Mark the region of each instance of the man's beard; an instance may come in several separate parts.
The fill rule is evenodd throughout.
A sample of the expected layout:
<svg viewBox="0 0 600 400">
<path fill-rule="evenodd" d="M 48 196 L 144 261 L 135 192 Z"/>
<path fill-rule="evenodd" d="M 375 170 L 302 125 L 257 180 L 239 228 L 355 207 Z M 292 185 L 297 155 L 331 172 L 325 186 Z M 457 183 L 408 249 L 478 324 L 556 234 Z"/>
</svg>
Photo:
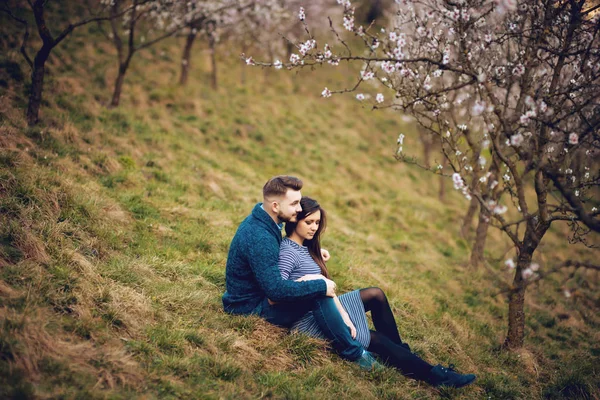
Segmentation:
<svg viewBox="0 0 600 400">
<path fill-rule="evenodd" d="M 278 219 L 283 222 L 296 222 L 297 214 L 295 214 L 292 216 L 288 216 L 281 214 L 283 213 L 278 213 Z"/>
</svg>

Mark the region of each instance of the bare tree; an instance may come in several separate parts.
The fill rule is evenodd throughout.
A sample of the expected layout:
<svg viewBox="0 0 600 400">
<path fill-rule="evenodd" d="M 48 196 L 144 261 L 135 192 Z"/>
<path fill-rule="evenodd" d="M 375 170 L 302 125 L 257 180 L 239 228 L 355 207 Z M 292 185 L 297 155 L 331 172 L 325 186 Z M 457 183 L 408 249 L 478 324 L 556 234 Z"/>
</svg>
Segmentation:
<svg viewBox="0 0 600 400">
<path fill-rule="evenodd" d="M 117 51 L 118 63 L 118 70 L 109 107 L 117 107 L 119 104 L 125 77 L 133 57 L 138 51 L 149 47 L 173 35 L 183 27 L 183 20 L 180 16 L 173 13 L 173 2 L 166 0 L 112 0 L 109 5 L 111 33 L 104 33 L 113 43 Z"/>
<path fill-rule="evenodd" d="M 39 113 L 42 100 L 46 70 L 46 63 L 53 49 L 69 36 L 73 30 L 92 22 L 103 21 L 117 17 L 128 11 L 126 8 L 121 14 L 107 15 L 107 7 L 102 5 L 94 12 L 93 7 L 89 7 L 90 15 L 76 22 L 70 23 L 56 34 L 51 31 L 53 27 L 46 14 L 47 0 L 35 0 L 25 3 L 19 1 L 12 5 L 7 2 L 0 6 L 0 11 L 7 14 L 24 28 L 23 38 L 20 51 L 27 63 L 31 69 L 31 87 L 26 116 L 29 127 L 37 124 L 39 120 Z M 37 50 L 32 61 L 28 51 L 29 27 L 28 19 L 16 16 L 15 9 L 27 9 L 32 13 L 37 33 L 42 42 L 42 46 Z"/>
</svg>

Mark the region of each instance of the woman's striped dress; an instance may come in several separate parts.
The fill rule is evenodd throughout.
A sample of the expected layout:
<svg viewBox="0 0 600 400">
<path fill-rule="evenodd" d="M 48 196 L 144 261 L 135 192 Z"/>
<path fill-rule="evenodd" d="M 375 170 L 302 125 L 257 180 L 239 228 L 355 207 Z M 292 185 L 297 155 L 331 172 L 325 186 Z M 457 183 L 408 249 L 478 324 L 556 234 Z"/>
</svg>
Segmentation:
<svg viewBox="0 0 600 400">
<path fill-rule="evenodd" d="M 320 268 L 310 255 L 307 248 L 296 243 L 288 238 L 284 238 L 280 247 L 279 262 L 280 271 L 283 279 L 287 279 L 296 280 L 307 274 L 321 274 Z M 360 342 L 366 350 L 370 342 L 370 333 L 366 317 L 364 306 L 360 298 L 359 289 L 339 296 L 338 297 L 341 303 L 348 314 L 357 331 L 357 335 L 356 340 Z M 312 311 L 310 311 L 290 328 L 294 331 L 300 331 L 317 338 L 326 339 L 315 320 Z"/>
</svg>

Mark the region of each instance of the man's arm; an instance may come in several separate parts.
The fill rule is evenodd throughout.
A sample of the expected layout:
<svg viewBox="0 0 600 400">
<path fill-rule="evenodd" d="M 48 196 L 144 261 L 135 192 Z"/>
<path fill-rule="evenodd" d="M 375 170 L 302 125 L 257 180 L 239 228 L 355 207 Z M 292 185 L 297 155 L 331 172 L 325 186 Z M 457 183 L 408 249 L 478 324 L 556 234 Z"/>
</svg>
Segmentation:
<svg viewBox="0 0 600 400">
<path fill-rule="evenodd" d="M 265 293 L 266 297 L 275 302 L 288 302 L 312 299 L 321 296 L 327 295 L 328 289 L 327 283 L 323 280 L 314 280 L 302 282 L 298 282 L 282 279 L 278 264 L 279 246 L 266 239 L 258 239 L 256 242 L 249 245 L 247 253 L 250 266 L 258 283 Z"/>
</svg>

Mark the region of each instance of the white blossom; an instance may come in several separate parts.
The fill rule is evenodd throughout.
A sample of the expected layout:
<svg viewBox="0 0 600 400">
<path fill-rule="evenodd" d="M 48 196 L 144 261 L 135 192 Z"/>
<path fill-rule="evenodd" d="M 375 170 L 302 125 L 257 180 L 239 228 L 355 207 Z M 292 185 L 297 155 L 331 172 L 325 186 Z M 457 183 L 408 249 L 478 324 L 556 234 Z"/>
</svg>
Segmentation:
<svg viewBox="0 0 600 400">
<path fill-rule="evenodd" d="M 539 270 L 540 266 L 538 263 L 531 263 L 529 267 L 532 271 L 537 272 Z"/>
<path fill-rule="evenodd" d="M 423 83 L 423 87 L 426 91 L 430 91 L 432 88 L 431 82 L 430 84 L 431 79 L 429 75 L 427 75 Z"/>
<path fill-rule="evenodd" d="M 522 277 L 525 281 L 526 280 L 530 278 L 534 275 L 534 271 L 529 268 L 525 268 L 527 269 L 522 270 Z"/>
<path fill-rule="evenodd" d="M 579 140 L 579 138 L 577 134 L 575 133 L 571 133 L 568 140 L 569 142 L 569 144 L 574 145 L 578 144 Z"/>
<path fill-rule="evenodd" d="M 465 188 L 464 182 L 462 178 L 459 173 L 454 173 L 452 176 L 453 181 L 454 185 L 454 188 L 458 190 L 463 188 L 464 186 Z"/>
<path fill-rule="evenodd" d="M 519 76 L 523 75 L 525 71 L 525 67 L 521 64 L 517 64 L 513 69 L 512 72 L 515 76 Z"/>
<path fill-rule="evenodd" d="M 374 73 L 371 71 L 361 71 L 361 78 L 366 81 L 367 80 L 372 79 L 374 77 Z"/>
<path fill-rule="evenodd" d="M 524 139 L 522 134 L 521 133 L 517 133 L 517 134 L 511 136 L 510 140 L 510 144 L 515 147 L 518 147 L 523 143 Z"/>
<path fill-rule="evenodd" d="M 486 103 L 484 102 L 476 101 L 478 102 L 475 102 L 472 108 L 471 113 L 473 116 L 477 116 L 481 115 L 484 111 L 486 107 Z"/>
<path fill-rule="evenodd" d="M 499 215 L 506 213 L 508 209 L 507 208 L 506 206 L 502 205 L 496 205 L 492 210 L 493 213 Z"/>
</svg>

